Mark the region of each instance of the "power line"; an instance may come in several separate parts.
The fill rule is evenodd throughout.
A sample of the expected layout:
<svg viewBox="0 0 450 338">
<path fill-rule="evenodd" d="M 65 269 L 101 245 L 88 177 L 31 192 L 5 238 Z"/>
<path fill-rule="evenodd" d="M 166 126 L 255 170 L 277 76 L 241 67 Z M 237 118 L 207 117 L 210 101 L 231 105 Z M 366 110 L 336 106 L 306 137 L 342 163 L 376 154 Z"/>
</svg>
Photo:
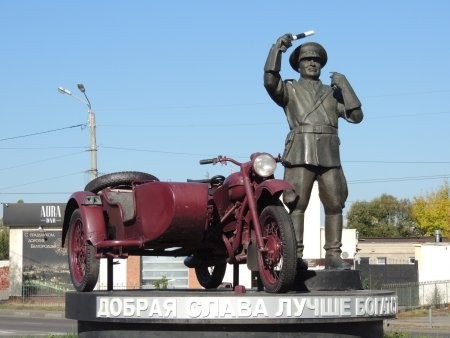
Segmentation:
<svg viewBox="0 0 450 338">
<path fill-rule="evenodd" d="M 423 176 L 404 177 L 390 178 L 383 178 L 367 179 L 363 179 L 350 181 L 347 183 L 351 184 L 370 183 L 380 183 L 389 182 L 408 181 L 421 180 L 442 179 L 446 179 L 450 178 L 450 174 L 441 174 L 443 175 Z"/>
<path fill-rule="evenodd" d="M 238 107 L 261 106 L 265 105 L 269 105 L 273 106 L 271 100 L 267 100 L 263 102 L 255 102 L 247 103 L 243 102 L 237 103 L 229 103 L 207 104 L 193 103 L 193 104 L 156 106 L 151 107 L 137 108 L 127 107 L 126 111 L 158 110 L 159 111 L 163 110 L 186 109 L 206 109 L 217 108 Z M 361 96 L 365 99 L 380 98 L 388 97 L 405 96 L 415 96 L 420 95 L 439 94 L 446 93 L 450 92 L 450 89 L 446 90 L 433 90 L 425 91 L 407 92 L 375 95 L 371 95 Z M 123 111 L 124 109 L 116 106 L 108 108 L 108 111 Z"/>
<path fill-rule="evenodd" d="M 83 151 L 81 152 L 79 152 L 62 155 L 49 158 L 43 159 L 36 161 L 29 162 L 16 165 L 2 168 L 0 168 L 0 171 L 8 170 L 35 164 L 41 163 L 53 160 L 71 156 L 82 153 Z"/>
<path fill-rule="evenodd" d="M 165 154 L 178 155 L 199 156 L 214 156 L 216 155 L 193 153 L 176 152 L 172 151 L 165 151 L 146 149 L 131 148 L 125 147 L 104 146 L 102 146 L 102 149 L 110 149 L 117 150 L 130 151 L 141 152 L 158 153 Z"/>
<path fill-rule="evenodd" d="M 109 146 L 102 146 L 98 146 L 104 149 L 108 149 L 128 151 L 157 153 L 179 155 L 202 156 L 211 156 L 211 154 L 189 153 L 180 152 L 172 151 L 167 151 L 151 149 L 147 149 L 131 147 Z M 364 163 L 387 164 L 450 164 L 450 161 L 396 161 L 374 160 L 342 160 L 343 163 Z M 34 147 L 0 147 L 0 150 L 37 150 L 60 149 L 84 149 L 85 152 L 86 147 L 82 146 L 36 146 Z M 245 158 L 248 156 L 234 156 L 240 158 Z"/>
<path fill-rule="evenodd" d="M 450 92 L 450 90 L 434 90 L 430 91 L 424 91 L 410 92 L 396 93 L 390 94 L 370 95 L 364 97 L 369 98 L 374 98 L 400 96 L 421 95 L 426 94 L 424 95 L 431 94 L 437 94 L 446 93 Z"/>
<path fill-rule="evenodd" d="M 350 163 L 372 163 L 391 164 L 450 164 L 450 161 L 389 161 L 369 160 L 353 160 L 349 161 L 343 161 L 341 162 Z"/>
<path fill-rule="evenodd" d="M 23 183 L 9 186 L 0 188 L 0 190 L 5 190 L 18 187 L 29 185 L 31 184 L 44 182 L 62 178 L 66 177 L 71 176 L 77 175 L 81 173 L 85 173 L 85 171 L 81 171 L 83 172 L 79 172 L 71 173 L 55 177 L 47 178 L 39 180 L 28 182 Z"/>
<path fill-rule="evenodd" d="M 218 124 L 211 122 L 213 123 L 200 123 L 178 124 L 98 124 L 97 126 L 101 127 L 114 128 L 181 128 L 201 128 L 216 127 Z M 249 123 L 221 123 L 220 126 L 221 128 L 230 127 L 236 128 L 237 127 L 242 127 L 269 126 L 273 126 L 274 122 L 251 122 Z M 404 114 L 390 114 L 373 116 L 369 117 L 374 120 L 378 119 L 412 117 L 418 116 L 422 117 L 424 113 L 408 113 Z M 445 111 L 441 112 L 428 112 L 426 116 L 437 115 L 450 114 L 450 111 Z M 275 124 L 284 125 L 284 122 L 276 122 Z"/>
<path fill-rule="evenodd" d="M 82 129 L 86 127 L 86 124 L 77 124 L 79 125 L 74 125 L 66 127 L 44 131 L 38 132 L 22 135 L 5 138 L 0 139 L 0 141 L 3 141 L 17 139 L 22 138 L 39 135 L 55 132 L 68 129 L 74 128 L 81 127 Z"/>
<path fill-rule="evenodd" d="M 39 150 L 58 149 L 86 149 L 86 147 L 82 146 L 37 146 L 33 147 L 0 147 L 0 150 Z"/>
</svg>

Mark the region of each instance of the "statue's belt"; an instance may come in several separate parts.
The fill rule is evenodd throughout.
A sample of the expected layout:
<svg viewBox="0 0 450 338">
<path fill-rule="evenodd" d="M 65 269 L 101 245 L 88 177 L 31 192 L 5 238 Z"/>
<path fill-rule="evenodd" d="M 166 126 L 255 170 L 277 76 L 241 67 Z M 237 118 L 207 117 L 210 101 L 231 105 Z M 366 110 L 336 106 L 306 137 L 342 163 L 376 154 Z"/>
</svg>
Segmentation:
<svg viewBox="0 0 450 338">
<path fill-rule="evenodd" d="M 295 128 L 295 133 L 299 134 L 302 133 L 308 133 L 327 134 L 337 134 L 339 130 L 335 127 L 327 125 L 303 125 Z"/>
</svg>

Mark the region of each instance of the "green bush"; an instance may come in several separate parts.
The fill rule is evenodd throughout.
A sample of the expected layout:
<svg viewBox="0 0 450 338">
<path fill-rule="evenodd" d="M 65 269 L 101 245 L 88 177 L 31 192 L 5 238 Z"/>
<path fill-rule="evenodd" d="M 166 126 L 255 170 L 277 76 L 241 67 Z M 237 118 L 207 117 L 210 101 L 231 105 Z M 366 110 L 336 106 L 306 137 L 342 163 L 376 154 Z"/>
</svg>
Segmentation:
<svg viewBox="0 0 450 338">
<path fill-rule="evenodd" d="M 7 260 L 9 257 L 9 229 L 2 225 L 0 225 L 0 260 Z"/>
</svg>

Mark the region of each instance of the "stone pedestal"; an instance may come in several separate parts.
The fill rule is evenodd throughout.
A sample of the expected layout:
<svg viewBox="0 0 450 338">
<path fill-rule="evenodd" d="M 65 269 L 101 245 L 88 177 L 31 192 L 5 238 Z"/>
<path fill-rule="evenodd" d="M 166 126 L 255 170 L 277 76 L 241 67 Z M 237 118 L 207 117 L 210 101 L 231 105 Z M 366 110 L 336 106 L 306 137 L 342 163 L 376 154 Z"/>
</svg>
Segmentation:
<svg viewBox="0 0 450 338">
<path fill-rule="evenodd" d="M 233 291 L 217 290 L 212 291 L 196 290 L 130 290 L 126 291 L 98 291 L 87 293 L 70 292 L 66 294 L 66 317 L 78 321 L 78 337 L 184 337 L 291 337 L 348 337 L 383 338 L 383 319 L 394 318 L 397 311 L 397 297 L 394 291 L 374 291 L 370 290 L 290 292 L 283 294 L 271 294 L 261 291 L 251 290 L 238 294 Z"/>
<path fill-rule="evenodd" d="M 358 290 L 362 290 L 362 284 L 360 278 L 359 272 L 355 270 L 326 270 L 310 270 L 300 271 L 297 273 L 294 290 L 297 291 L 337 291 Z"/>
</svg>

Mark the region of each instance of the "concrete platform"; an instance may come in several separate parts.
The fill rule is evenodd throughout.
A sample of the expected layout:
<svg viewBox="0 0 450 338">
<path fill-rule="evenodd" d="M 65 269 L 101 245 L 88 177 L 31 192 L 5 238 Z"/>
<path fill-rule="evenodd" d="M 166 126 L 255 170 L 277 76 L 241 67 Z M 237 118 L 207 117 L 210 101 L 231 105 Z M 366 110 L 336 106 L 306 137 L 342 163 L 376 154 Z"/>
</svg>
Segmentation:
<svg viewBox="0 0 450 338">
<path fill-rule="evenodd" d="M 292 292 L 284 294 L 270 294 L 265 292 L 252 290 L 239 294 L 232 291 L 218 290 L 211 291 L 199 290 L 180 290 L 149 290 L 99 291 L 87 293 L 70 292 L 66 294 L 66 317 L 78 321 L 78 337 L 185 337 L 296 337 L 300 334 L 304 337 L 356 337 L 379 338 L 383 337 L 383 320 L 396 317 L 397 309 L 397 297 L 394 291 L 363 290 Z"/>
<path fill-rule="evenodd" d="M 353 270 L 337 270 L 329 269 L 331 270 L 324 269 L 326 270 L 302 270 L 297 272 L 294 289 L 296 291 L 338 291 L 357 290 L 361 290 L 362 286 L 359 271 Z"/>
</svg>

